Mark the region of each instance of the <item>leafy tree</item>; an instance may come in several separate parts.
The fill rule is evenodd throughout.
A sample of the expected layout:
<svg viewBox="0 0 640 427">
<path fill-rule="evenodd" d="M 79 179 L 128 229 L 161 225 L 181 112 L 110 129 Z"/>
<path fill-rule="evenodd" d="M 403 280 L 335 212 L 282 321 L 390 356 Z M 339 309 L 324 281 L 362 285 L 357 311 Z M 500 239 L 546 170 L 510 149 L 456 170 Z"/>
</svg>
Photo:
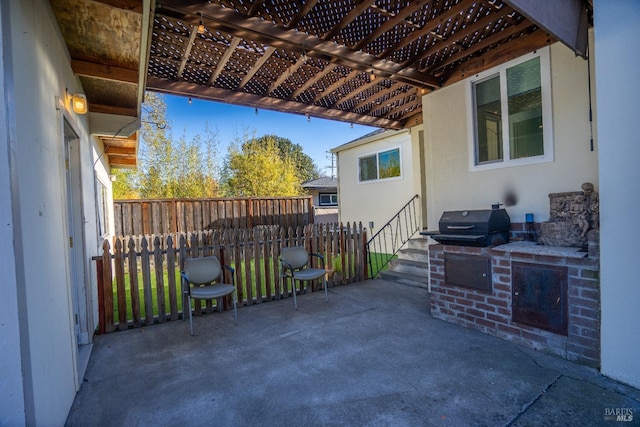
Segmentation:
<svg viewBox="0 0 640 427">
<path fill-rule="evenodd" d="M 294 144 L 289 139 L 280 137 L 273 135 L 266 135 L 258 138 L 252 138 L 246 141 L 243 145 L 243 150 L 249 150 L 249 146 L 255 144 L 263 146 L 267 146 L 273 143 L 277 148 L 280 156 L 283 160 L 290 159 L 294 164 L 296 169 L 296 173 L 301 182 L 318 178 L 321 174 L 311 157 L 304 153 L 302 147 L 298 144 Z"/>
<path fill-rule="evenodd" d="M 283 158 L 274 139 L 259 143 L 232 144 L 229 150 L 223 180 L 225 194 L 231 196 L 250 196 L 263 197 L 294 196 L 302 194 L 301 181 L 297 174 L 297 169 L 293 160 L 287 157 Z"/>
<path fill-rule="evenodd" d="M 139 165 L 137 170 L 118 172 L 116 176 L 116 185 L 114 185 L 114 198 L 192 198 L 215 197 L 219 192 L 216 176 L 218 169 L 217 135 L 206 126 L 205 137 L 198 135 L 188 141 L 184 135 L 178 141 L 174 139 L 169 122 L 166 117 L 166 105 L 163 95 L 147 91 L 142 116 L 142 125 L 140 130 Z"/>
</svg>

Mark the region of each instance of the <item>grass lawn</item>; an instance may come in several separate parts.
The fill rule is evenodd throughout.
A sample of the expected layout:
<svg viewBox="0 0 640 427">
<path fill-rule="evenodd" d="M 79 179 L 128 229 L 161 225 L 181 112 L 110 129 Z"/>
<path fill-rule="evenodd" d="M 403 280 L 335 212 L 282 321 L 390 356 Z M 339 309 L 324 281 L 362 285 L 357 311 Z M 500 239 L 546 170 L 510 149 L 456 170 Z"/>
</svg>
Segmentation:
<svg viewBox="0 0 640 427">
<path fill-rule="evenodd" d="M 158 315 L 157 281 L 155 271 L 152 269 L 150 276 L 153 311 L 154 316 Z M 130 275 L 125 272 L 125 287 L 127 306 L 127 321 L 133 320 L 133 313 L 131 305 L 130 280 Z M 143 278 L 142 272 L 138 272 L 137 279 L 139 291 L 140 311 L 140 316 L 145 317 L 145 308 Z M 165 313 L 170 313 L 170 307 L 168 271 L 164 269 L 163 274 L 165 309 Z M 372 253 L 371 260 L 377 272 L 377 267 L 389 259 L 398 258 L 389 254 Z M 182 312 L 181 278 L 177 267 L 175 280 L 176 286 L 176 295 L 178 312 Z M 250 275 L 251 291 L 252 298 L 256 298 L 256 283 L 255 260 L 251 259 L 250 267 L 251 271 Z M 260 260 L 260 275 L 262 284 L 261 289 L 261 296 L 265 297 L 267 293 L 265 275 L 265 263 Z M 247 299 L 246 273 L 243 269 L 241 272 L 241 279 L 240 283 L 236 283 L 241 291 L 243 299 Z M 114 317 L 114 321 L 118 322 L 119 316 L 119 312 L 117 302 L 117 285 L 114 278 L 113 285 Z M 339 256 L 332 259 L 332 263 L 337 272 L 341 272 L 341 260 Z M 273 287 L 275 281 L 273 275 L 272 263 L 268 263 L 270 273 L 271 290 L 272 295 L 276 291 Z M 240 305 L 245 301 L 239 301 Z M 365 268 L 369 269 L 368 264 Z M 383 269 L 387 269 L 386 265 Z"/>
</svg>

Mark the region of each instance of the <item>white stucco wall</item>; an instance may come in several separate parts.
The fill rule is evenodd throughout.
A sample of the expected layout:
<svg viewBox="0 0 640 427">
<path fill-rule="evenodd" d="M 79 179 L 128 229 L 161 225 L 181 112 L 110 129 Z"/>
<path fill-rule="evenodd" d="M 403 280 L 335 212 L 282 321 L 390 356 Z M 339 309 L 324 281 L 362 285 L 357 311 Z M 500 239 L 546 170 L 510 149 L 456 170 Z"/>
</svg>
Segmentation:
<svg viewBox="0 0 640 427">
<path fill-rule="evenodd" d="M 598 138 L 600 142 L 601 236 L 601 344 L 602 372 L 606 375 L 640 388 L 640 264 L 638 260 L 638 243 L 640 239 L 640 229 L 637 225 L 640 208 L 640 192 L 637 187 L 640 180 L 640 83 L 639 79 L 640 57 L 629 47 L 640 45 L 640 34 L 638 27 L 640 12 L 637 0 L 594 0 L 595 52 L 598 117 Z"/>
<path fill-rule="evenodd" d="M 96 255 L 95 218 L 92 147 L 87 134 L 87 118 L 64 110 L 64 91 L 83 92 L 71 70 L 69 56 L 48 1 L 44 0 L 13 0 L 2 4 L 3 24 L 8 13 L 11 25 L 9 46 L 5 45 L 6 37 L 3 38 L 3 47 L 12 53 L 10 61 L 3 64 L 12 71 L 16 99 L 6 105 L 15 119 L 15 133 L 10 144 L 15 150 L 14 161 L 9 172 L 14 180 L 8 191 L 3 181 L 0 194 L 13 202 L 12 208 L 18 224 L 11 233 L 3 228 L 1 238 L 10 233 L 20 251 L 15 251 L 15 266 L 23 266 L 24 275 L 17 274 L 6 301 L 3 287 L 2 304 L 14 305 L 16 288 L 23 293 L 24 304 L 18 306 L 18 313 L 9 323 L 20 335 L 21 347 L 16 347 L 13 338 L 9 346 L 3 348 L 2 363 L 14 363 L 17 356 L 21 360 L 22 376 L 10 375 L 9 382 L 22 381 L 23 392 L 4 381 L 0 382 L 0 396 L 8 396 L 19 391 L 22 405 L 16 403 L 17 410 L 24 406 L 24 421 L 30 425 L 63 425 L 81 380 L 77 372 L 77 344 L 73 326 L 72 289 L 75 283 L 70 276 L 68 251 L 67 198 L 64 163 L 63 117 L 67 118 L 80 139 L 78 164 L 82 193 L 83 218 L 80 236 L 76 235 L 75 247 L 83 246 L 92 251 L 81 255 L 85 269 L 89 264 L 89 255 Z M 5 262 L 5 251 L 11 255 L 11 250 L 1 246 L 0 258 Z M 91 280 L 88 271 L 81 280 Z M 0 156 L 0 164 L 6 164 L 6 160 Z M 3 268 L 3 282 L 8 279 Z"/>
<path fill-rule="evenodd" d="M 339 205 L 340 219 L 343 223 L 352 222 L 362 222 L 363 226 L 369 228 L 369 221 L 374 223 L 373 229 L 369 231 L 369 237 L 376 232 L 415 195 L 419 193 L 419 189 L 414 188 L 414 160 L 412 156 L 412 133 L 417 139 L 417 131 L 407 129 L 399 132 L 390 132 L 371 139 L 365 139 L 366 143 L 353 145 L 349 148 L 337 148 L 339 185 Z M 401 177 L 370 182 L 359 182 L 358 171 L 358 157 L 400 147 L 401 165 Z"/>
<path fill-rule="evenodd" d="M 14 96 L 11 69 L 5 70 L 5 66 L 11 63 L 10 52 L 5 47 L 10 45 L 8 10 L 0 3 L 0 44 L 4 48 L 0 54 L 0 81 L 5 82 L 0 88 L 0 96 L 3 101 L 0 105 L 0 173 L 0 242 L 0 271 L 2 275 L 0 282 L 0 346 L 3 350 L 0 355 L 0 425 L 20 425 L 25 423 L 25 404 L 23 396 L 23 378 L 29 374 L 22 370 L 20 343 L 20 331 L 17 321 L 21 297 L 17 279 L 16 250 L 14 246 L 14 236 L 15 224 L 13 218 L 14 201 L 12 195 L 11 165 L 14 147 L 10 135 L 14 129 L 12 118 L 9 113 L 11 101 Z"/>
<path fill-rule="evenodd" d="M 525 213 L 534 213 L 537 223 L 549 219 L 549 193 L 571 191 L 579 191 L 582 183 L 591 182 L 598 188 L 597 143 L 593 152 L 590 148 L 589 106 L 587 62 L 562 45 L 554 44 L 550 51 L 554 148 L 554 161 L 550 163 L 476 171 L 471 171 L 469 157 L 474 155 L 470 152 L 468 103 L 469 80 L 462 81 L 423 97 L 423 107 L 425 138 L 427 194 L 427 220 L 429 229 L 437 229 L 439 219 L 443 211 L 471 209 L 488 209 L 495 202 L 503 203 L 508 192 L 515 194 L 518 203 L 506 208 L 513 222 L 524 222 Z"/>
</svg>

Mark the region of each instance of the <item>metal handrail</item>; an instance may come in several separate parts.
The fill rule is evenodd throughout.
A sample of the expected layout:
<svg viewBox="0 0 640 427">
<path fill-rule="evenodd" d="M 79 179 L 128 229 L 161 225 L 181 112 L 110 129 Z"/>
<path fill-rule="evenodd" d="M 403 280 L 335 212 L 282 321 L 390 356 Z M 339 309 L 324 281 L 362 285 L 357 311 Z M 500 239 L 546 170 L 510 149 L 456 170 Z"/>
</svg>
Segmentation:
<svg viewBox="0 0 640 427">
<path fill-rule="evenodd" d="M 375 277 L 404 246 L 410 238 L 418 232 L 420 228 L 418 221 L 416 205 L 416 200 L 420 197 L 416 194 L 374 235 L 367 242 L 367 259 L 369 266 L 370 279 Z"/>
</svg>

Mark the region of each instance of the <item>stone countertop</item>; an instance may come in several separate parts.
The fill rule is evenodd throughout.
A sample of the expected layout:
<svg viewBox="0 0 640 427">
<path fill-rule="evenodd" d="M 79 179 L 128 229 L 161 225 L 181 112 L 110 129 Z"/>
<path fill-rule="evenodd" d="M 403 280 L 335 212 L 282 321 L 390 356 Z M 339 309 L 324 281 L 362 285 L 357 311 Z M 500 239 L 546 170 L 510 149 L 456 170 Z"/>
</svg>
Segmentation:
<svg viewBox="0 0 640 427">
<path fill-rule="evenodd" d="M 539 244 L 535 242 L 521 241 L 516 241 L 506 244 L 497 246 L 491 249 L 495 251 L 511 253 L 519 253 L 536 255 L 553 256 L 572 258 L 586 258 L 588 254 L 579 248 L 573 247 L 548 246 Z"/>
</svg>

